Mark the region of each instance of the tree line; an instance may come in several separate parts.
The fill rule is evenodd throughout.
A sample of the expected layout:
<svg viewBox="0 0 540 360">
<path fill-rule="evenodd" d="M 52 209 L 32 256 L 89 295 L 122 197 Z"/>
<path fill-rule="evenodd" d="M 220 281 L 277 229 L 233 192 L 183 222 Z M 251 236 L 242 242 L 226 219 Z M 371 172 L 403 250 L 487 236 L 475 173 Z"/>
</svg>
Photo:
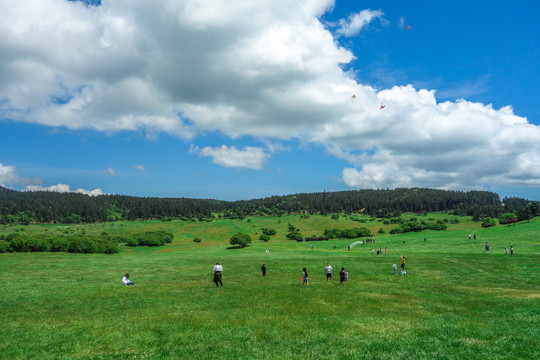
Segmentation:
<svg viewBox="0 0 540 360">
<path fill-rule="evenodd" d="M 30 192 L 21 192 L 7 189 L 0 186 L 0 223 L 6 224 L 13 223 L 88 223 L 109 221 L 154 219 L 169 220 L 177 219 L 184 220 L 210 221 L 214 217 L 233 219 L 241 219 L 247 216 L 267 215 L 278 216 L 295 213 L 303 213 L 310 214 L 319 213 L 323 215 L 341 213 L 372 216 L 386 218 L 397 217 L 403 213 L 450 212 L 455 215 L 468 215 L 478 220 L 488 217 L 496 218 L 505 213 L 521 214 L 523 219 L 539 215 L 539 203 L 520 198 L 501 198 L 496 193 L 484 191 L 453 191 L 422 188 L 406 188 L 370 190 L 357 190 L 333 192 L 304 193 L 238 201 L 226 201 L 209 199 L 140 197 L 120 195 L 109 195 L 91 196 L 75 193 L 62 193 L 42 191 Z"/>
</svg>

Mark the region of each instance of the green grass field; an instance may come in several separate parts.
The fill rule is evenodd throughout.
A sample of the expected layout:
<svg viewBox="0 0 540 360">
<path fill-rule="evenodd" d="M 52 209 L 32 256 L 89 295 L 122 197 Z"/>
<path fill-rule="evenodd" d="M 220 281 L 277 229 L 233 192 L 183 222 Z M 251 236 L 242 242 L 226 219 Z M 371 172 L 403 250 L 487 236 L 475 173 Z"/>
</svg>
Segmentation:
<svg viewBox="0 0 540 360">
<path fill-rule="evenodd" d="M 29 233 L 79 232 L 96 233 L 106 232 L 113 236 L 149 230 L 167 230 L 176 234 L 173 243 L 162 247 L 123 248 L 119 254 L 18 253 L 0 254 L 0 359 L 413 359 L 540 359 L 540 218 L 512 226 L 501 226 L 485 229 L 463 217 L 460 224 L 449 224 L 449 230 L 377 236 L 379 227 L 387 231 L 393 227 L 374 220 L 361 224 L 342 217 L 338 220 L 315 215 L 305 219 L 292 215 L 281 217 L 257 217 L 240 221 L 216 220 L 210 223 L 148 221 L 69 226 L 57 225 L 0 226 L 0 235 L 20 230 Z M 346 247 L 356 240 L 332 240 L 312 243 L 283 240 L 289 222 L 299 227 L 304 236 L 321 235 L 324 228 L 368 226 L 375 234 L 376 243 Z M 229 248 L 228 239 L 236 231 L 248 232 L 254 240 L 249 247 L 241 249 Z M 224 265 L 223 288 L 216 288 L 212 280 L 212 267 L 217 261 Z M 407 276 L 392 276 L 392 262 L 398 262 L 400 253 L 406 257 Z M 258 240 L 262 227 L 275 228 L 278 233 L 268 244 Z M 345 285 L 340 285 L 338 273 L 342 266 L 348 269 L 350 279 Z M 325 281 L 324 267 L 329 261 L 334 269 L 334 281 Z M 301 287 L 302 267 L 309 269 L 310 287 Z M 137 286 L 121 286 L 121 278 L 128 271 Z M 388 255 L 371 256 L 371 247 L 388 247 Z M 504 256 L 504 248 L 514 245 L 515 256 Z M 269 273 L 263 278 L 259 269 L 264 261 Z M 491 253 L 486 253 L 483 246 L 487 240 L 491 245 Z M 434 219 L 449 217 L 443 214 L 429 214 Z M 468 233 L 476 233 L 477 240 L 468 240 Z M 196 236 L 203 240 L 198 244 L 191 241 Z"/>
</svg>

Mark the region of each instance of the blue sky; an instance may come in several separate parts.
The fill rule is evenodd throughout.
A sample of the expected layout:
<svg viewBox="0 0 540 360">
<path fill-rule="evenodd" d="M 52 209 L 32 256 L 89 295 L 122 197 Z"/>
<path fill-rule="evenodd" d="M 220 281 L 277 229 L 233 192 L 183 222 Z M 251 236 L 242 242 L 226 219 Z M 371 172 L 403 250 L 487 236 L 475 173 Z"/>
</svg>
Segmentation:
<svg viewBox="0 0 540 360">
<path fill-rule="evenodd" d="M 166 1 L 151 6 L 141 0 L 112 1 L 22 0 L 11 4 L 1 3 L 0 46 L 0 185 L 19 190 L 75 191 L 93 194 L 110 193 L 143 196 L 210 198 L 236 200 L 304 192 L 333 191 L 366 188 L 425 187 L 458 190 L 492 190 L 502 195 L 540 200 L 540 111 L 537 106 L 540 92 L 538 30 L 535 17 L 540 7 L 536 2 L 494 2 L 370 1 L 290 0 L 268 1 Z"/>
</svg>

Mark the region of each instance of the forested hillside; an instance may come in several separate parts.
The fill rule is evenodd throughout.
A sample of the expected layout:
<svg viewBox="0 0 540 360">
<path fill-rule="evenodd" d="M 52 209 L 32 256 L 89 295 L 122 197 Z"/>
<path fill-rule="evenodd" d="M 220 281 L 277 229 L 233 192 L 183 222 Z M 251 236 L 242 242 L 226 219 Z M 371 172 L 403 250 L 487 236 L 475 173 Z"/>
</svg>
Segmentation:
<svg viewBox="0 0 540 360">
<path fill-rule="evenodd" d="M 400 188 L 392 190 L 361 190 L 334 192 L 306 193 L 232 202 L 209 199 L 138 197 L 117 195 L 90 196 L 76 193 L 38 192 L 20 192 L 0 187 L 0 223 L 19 223 L 44 222 L 72 223 L 147 219 L 191 219 L 206 220 L 216 216 L 228 218 L 242 218 L 249 215 L 281 215 L 289 213 L 355 213 L 381 217 L 393 217 L 405 212 L 421 212 L 452 211 L 457 215 L 470 215 L 478 219 L 485 216 L 496 217 L 503 213 L 516 212 L 524 208 L 530 209 L 527 204 L 533 203 L 532 211 L 538 208 L 538 203 L 519 198 L 506 198 L 502 201 L 496 193 L 481 191 L 460 192 L 420 188 Z"/>
</svg>

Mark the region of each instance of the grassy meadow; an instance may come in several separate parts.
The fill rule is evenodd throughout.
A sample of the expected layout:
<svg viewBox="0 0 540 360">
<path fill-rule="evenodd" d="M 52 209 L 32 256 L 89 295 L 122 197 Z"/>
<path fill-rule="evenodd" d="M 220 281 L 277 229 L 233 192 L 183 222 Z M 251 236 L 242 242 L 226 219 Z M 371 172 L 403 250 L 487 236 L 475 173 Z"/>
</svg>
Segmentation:
<svg viewBox="0 0 540 360">
<path fill-rule="evenodd" d="M 123 247 L 119 254 L 17 253 L 0 254 L 0 359 L 436 359 L 539 359 L 540 353 L 540 218 L 510 226 L 499 225 L 486 229 L 464 217 L 456 224 L 448 223 L 448 230 L 389 235 L 378 235 L 380 227 L 387 232 L 397 225 L 385 225 L 373 218 L 363 225 L 342 216 L 336 220 L 318 214 L 303 219 L 299 214 L 280 217 L 253 217 L 242 220 L 217 219 L 212 222 L 153 221 L 76 225 L 1 225 L 0 235 L 20 231 L 27 233 L 102 233 L 117 236 L 152 230 L 169 230 L 176 236 L 173 243 L 158 247 Z M 375 236 L 376 242 L 346 248 L 357 240 L 342 239 L 314 242 L 297 242 L 284 239 L 289 222 L 300 228 L 303 236 L 322 235 L 325 228 L 369 227 Z M 246 249 L 231 248 L 228 238 L 237 231 L 250 234 L 254 242 Z M 217 261 L 223 265 L 223 287 L 216 288 L 212 280 L 212 267 Z M 406 257 L 407 276 L 392 275 L 393 260 L 399 265 L 400 253 Z M 257 240 L 263 227 L 277 229 L 277 234 L 267 243 Z M 349 282 L 340 286 L 338 273 L 342 266 L 349 271 Z M 326 282 L 324 270 L 327 261 L 334 267 L 334 279 Z M 308 269 L 310 286 L 304 288 L 300 282 L 303 266 Z M 121 278 L 127 271 L 137 286 L 121 286 Z M 371 255 L 371 248 L 388 247 L 388 255 Z M 456 218 L 445 214 L 429 214 L 425 219 Z M 514 246 L 514 256 L 504 256 L 504 248 Z M 260 268 L 264 261 L 269 271 L 263 279 Z M 487 240 L 491 246 L 490 254 L 485 252 L 484 245 Z M 469 233 L 477 235 L 477 240 L 468 240 Z M 193 237 L 201 237 L 202 243 L 193 243 Z"/>
</svg>

